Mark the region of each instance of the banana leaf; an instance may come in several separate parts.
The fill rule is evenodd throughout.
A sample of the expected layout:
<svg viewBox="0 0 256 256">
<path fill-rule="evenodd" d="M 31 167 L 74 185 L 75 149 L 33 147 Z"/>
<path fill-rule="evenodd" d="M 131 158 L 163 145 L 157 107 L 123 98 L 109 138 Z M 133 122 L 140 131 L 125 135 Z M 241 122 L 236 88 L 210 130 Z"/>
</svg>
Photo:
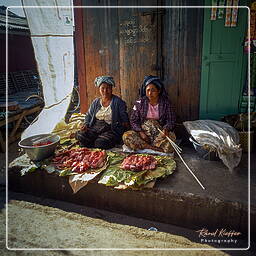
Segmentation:
<svg viewBox="0 0 256 256">
<path fill-rule="evenodd" d="M 109 161 L 110 165 L 115 165 L 119 163 L 121 164 L 123 160 L 126 156 L 126 155 L 119 153 L 109 151 L 110 152 L 107 152 L 108 157 L 109 155 Z"/>
<path fill-rule="evenodd" d="M 156 170 L 145 170 L 138 172 L 127 170 L 121 169 L 120 166 L 125 156 L 119 153 L 115 153 L 111 152 L 111 154 L 108 153 L 110 160 L 110 165 L 102 175 L 98 183 L 103 184 L 107 186 L 111 186 L 118 187 L 118 185 L 123 184 L 129 188 L 134 189 L 139 189 L 148 183 L 157 179 L 158 178 L 162 178 L 173 173 L 176 167 L 176 163 L 173 159 L 168 156 L 155 156 L 158 162 Z"/>
<path fill-rule="evenodd" d="M 25 174 L 33 172 L 39 169 L 37 166 L 33 165 L 30 165 L 32 166 L 22 168 L 21 172 L 21 176 L 24 176 Z"/>
<path fill-rule="evenodd" d="M 134 175 L 134 172 L 130 171 L 125 171 L 119 168 L 118 164 L 114 166 L 112 165 L 104 172 L 100 179 L 98 183 L 103 184 L 107 186 L 115 186 L 124 181 L 130 178 Z"/>
</svg>

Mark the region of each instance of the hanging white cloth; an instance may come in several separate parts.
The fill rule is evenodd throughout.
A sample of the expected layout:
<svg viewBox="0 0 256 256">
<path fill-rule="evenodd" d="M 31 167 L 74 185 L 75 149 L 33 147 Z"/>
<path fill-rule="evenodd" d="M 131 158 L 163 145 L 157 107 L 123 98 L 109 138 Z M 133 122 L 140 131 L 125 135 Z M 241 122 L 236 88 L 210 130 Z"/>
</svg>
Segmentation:
<svg viewBox="0 0 256 256">
<path fill-rule="evenodd" d="M 73 35 L 73 13 L 72 2 L 69 0 L 36 0 L 32 1 L 28 0 L 22 0 L 31 34 L 32 42 L 39 73 L 42 84 L 45 104 L 45 107 L 39 115 L 37 120 L 28 127 L 22 134 L 22 139 L 33 135 L 45 133 L 51 133 L 58 122 L 64 118 L 70 102 L 74 81 L 74 58 Z"/>
</svg>

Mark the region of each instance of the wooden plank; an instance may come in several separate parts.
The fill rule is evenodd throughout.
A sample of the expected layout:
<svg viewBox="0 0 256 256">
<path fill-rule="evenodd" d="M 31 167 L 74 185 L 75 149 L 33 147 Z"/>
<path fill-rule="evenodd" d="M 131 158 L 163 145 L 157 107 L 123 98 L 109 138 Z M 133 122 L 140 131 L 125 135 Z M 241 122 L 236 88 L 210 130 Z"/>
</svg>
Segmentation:
<svg viewBox="0 0 256 256">
<path fill-rule="evenodd" d="M 16 114 L 16 115 L 9 118 L 8 119 L 8 123 L 14 122 L 14 121 L 18 120 L 20 116 L 22 113 L 20 113 Z M 7 125 L 6 124 L 6 119 L 2 120 L 0 122 L 0 127 Z"/>
<path fill-rule="evenodd" d="M 89 105 L 99 94 L 98 88 L 94 87 L 94 81 L 97 76 L 106 75 L 113 76 L 116 83 L 116 88 L 114 88 L 113 93 L 119 95 L 121 94 L 119 72 L 120 65 L 119 64 L 119 58 L 118 17 L 117 19 L 118 11 L 116 8 L 110 9 L 104 8 L 86 9 L 83 10 L 83 18 L 85 59 L 86 71 L 86 85 Z M 108 1 L 100 1 L 93 0 L 91 1 L 83 1 L 84 5 L 95 5 L 95 6 L 107 4 Z M 113 0 L 110 4 L 117 5 L 117 0 Z"/>
<path fill-rule="evenodd" d="M 8 144 L 10 144 L 20 139 L 21 137 L 22 132 L 18 132 L 13 136 L 8 138 Z"/>
<path fill-rule="evenodd" d="M 20 138 L 21 133 L 19 131 L 17 134 L 18 127 L 19 129 L 20 124 L 24 117 L 32 114 L 41 110 L 43 108 L 40 106 L 36 106 L 36 107 L 29 109 L 27 109 L 20 113 L 16 115 L 9 118 L 8 119 L 8 123 L 13 123 L 11 122 L 17 121 L 8 138 L 8 144 L 9 144 L 15 141 Z M 0 133 L 0 148 L 4 153 L 5 151 L 5 142 L 2 135 L 1 130 Z M 0 123 L 0 127 L 6 125 L 6 120 L 2 120 Z"/>
<path fill-rule="evenodd" d="M 16 115 L 10 118 L 8 118 L 8 123 L 13 123 L 11 122 L 17 121 L 17 122 L 11 132 L 8 138 L 8 143 L 10 143 L 14 141 L 20 136 L 16 134 L 16 133 L 19 127 L 21 122 L 24 117 L 39 111 L 43 108 L 40 106 L 36 106 L 36 107 L 29 109 L 24 110 L 23 112 Z M 4 141 L 1 134 L 0 135 L 0 145 L 3 150 L 3 145 Z M 4 125 L 6 125 L 6 120 L 2 120 L 0 123 L 0 127 L 2 127 Z"/>
<path fill-rule="evenodd" d="M 86 86 L 86 70 L 85 59 L 84 42 L 84 38 L 83 34 L 84 30 L 83 25 L 83 9 L 81 8 L 74 8 L 75 25 L 75 31 L 74 35 L 75 39 L 75 49 L 76 49 L 75 53 L 76 57 L 76 69 L 78 77 L 79 90 L 80 100 L 80 111 L 81 113 L 85 113 L 87 111 L 88 107 L 88 98 Z M 76 0 L 78 1 L 74 1 L 74 5 L 77 6 L 82 6 L 82 0 Z"/>
<path fill-rule="evenodd" d="M 199 118 L 199 103 L 201 68 L 202 34 L 203 32 L 203 9 L 196 8 L 194 9 L 182 9 L 175 8 L 171 9 L 167 9 L 164 18 L 163 46 L 164 54 L 164 81 L 170 98 L 175 108 L 177 116 L 177 122 L 180 123 L 186 120 L 194 120 Z M 180 6 L 189 5 L 203 5 L 203 2 L 192 0 L 194 1 L 187 1 L 176 0 L 171 2 L 172 5 Z M 170 1 L 165 0 L 165 4 L 169 5 Z"/>
<path fill-rule="evenodd" d="M 158 52 L 157 37 L 158 29 L 157 14 L 152 14 L 156 9 L 143 8 L 137 9 L 130 8 L 128 9 L 119 9 L 119 27 L 120 49 L 120 79 L 122 83 L 121 91 L 122 97 L 126 102 L 129 110 L 131 109 L 135 101 L 139 96 L 139 89 L 143 80 L 145 75 L 158 75 L 158 70 L 157 66 L 159 66 L 158 57 L 161 53 Z M 130 5 L 141 5 L 143 1 L 135 1 L 130 1 Z M 147 2 L 148 5 L 157 5 L 157 1 L 152 0 Z M 125 3 L 122 0 L 120 4 Z M 145 12 L 149 14 L 145 16 Z"/>
<path fill-rule="evenodd" d="M 22 120 L 23 120 L 24 116 L 28 115 L 26 113 L 26 111 L 23 111 L 16 123 L 10 134 L 10 137 L 13 137 L 15 134 L 20 125 Z"/>
<path fill-rule="evenodd" d="M 26 110 L 26 115 L 29 115 L 41 110 L 42 110 L 42 107 L 41 106 L 38 106 L 34 107 L 30 109 Z M 8 118 L 8 123 L 10 123 L 19 119 L 22 114 L 22 113 L 23 112 L 19 113 L 16 115 L 12 116 Z M 6 126 L 6 120 L 4 119 L 5 120 L 1 120 L 0 123 L 0 127 L 4 126 L 5 124 Z"/>
<path fill-rule="evenodd" d="M 15 134 L 20 125 L 21 122 L 24 117 L 39 111 L 42 109 L 40 106 L 36 106 L 38 107 L 35 107 L 31 109 L 26 109 L 26 110 L 22 112 L 22 114 L 15 125 L 15 126 L 11 132 L 10 137 L 13 137 Z"/>
</svg>

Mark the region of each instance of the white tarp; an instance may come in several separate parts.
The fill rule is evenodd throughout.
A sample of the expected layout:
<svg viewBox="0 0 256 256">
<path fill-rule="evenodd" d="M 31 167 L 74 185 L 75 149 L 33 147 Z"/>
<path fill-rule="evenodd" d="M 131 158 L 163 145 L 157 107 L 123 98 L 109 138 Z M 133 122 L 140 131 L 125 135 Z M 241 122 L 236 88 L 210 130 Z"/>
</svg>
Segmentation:
<svg viewBox="0 0 256 256">
<path fill-rule="evenodd" d="M 51 133 L 58 122 L 64 118 L 69 105 L 74 81 L 74 58 L 73 35 L 73 9 L 70 0 L 33 0 L 23 0 L 24 9 L 27 18 L 30 31 L 39 73 L 43 88 L 45 107 L 39 115 L 37 120 L 26 129 L 22 135 L 22 139 L 34 135 L 44 133 Z M 47 6 L 53 6 L 51 7 L 44 8 Z"/>
<path fill-rule="evenodd" d="M 204 145 L 208 145 L 214 148 L 217 152 L 219 157 L 223 162 L 231 171 L 239 165 L 241 158 L 242 154 L 242 150 L 239 143 L 239 135 L 237 130 L 233 127 L 226 123 L 218 121 L 212 120 L 197 120 L 191 121 L 182 122 L 187 130 L 199 144 Z"/>
</svg>

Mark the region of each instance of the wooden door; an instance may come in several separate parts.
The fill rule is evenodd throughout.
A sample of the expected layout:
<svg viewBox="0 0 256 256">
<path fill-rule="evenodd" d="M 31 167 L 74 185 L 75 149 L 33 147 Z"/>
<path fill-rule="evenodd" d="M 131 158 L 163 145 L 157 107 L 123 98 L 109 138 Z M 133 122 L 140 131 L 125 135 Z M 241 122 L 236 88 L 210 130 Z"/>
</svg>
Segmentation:
<svg viewBox="0 0 256 256">
<path fill-rule="evenodd" d="M 129 109 L 133 106 L 134 102 L 138 97 L 138 92 L 145 75 L 161 75 L 162 68 L 161 39 L 161 17 L 164 13 L 163 11 L 156 9 L 142 9 L 144 8 L 134 9 L 130 8 L 128 9 L 119 9 L 119 27 L 120 49 L 120 69 L 121 95 L 127 104 Z M 148 1 L 148 5 L 157 5 L 157 1 Z M 137 0 L 133 2 L 135 3 L 139 4 Z"/>
<path fill-rule="evenodd" d="M 117 86 L 114 90 L 114 94 L 121 96 L 126 101 L 129 111 L 138 97 L 139 88 L 145 75 L 161 75 L 162 66 L 161 51 L 161 21 L 163 13 L 161 10 L 146 8 L 83 8 L 82 14 L 83 18 L 83 26 L 82 31 L 77 31 L 76 34 L 83 33 L 84 56 L 83 60 L 85 67 L 84 77 L 85 85 L 80 85 L 81 93 L 81 110 L 87 111 L 88 107 L 95 97 L 99 96 L 98 89 L 94 87 L 94 78 L 101 75 L 108 75 L 113 76 Z M 122 0 L 100 1 L 98 0 L 82 1 L 82 5 L 120 5 L 127 5 L 126 1 Z M 142 4 L 143 0 L 133 0 L 128 3 L 135 6 Z M 157 0 L 149 0 L 146 5 L 157 5 Z M 82 62 L 78 51 L 77 55 L 80 60 L 78 64 Z"/>
<path fill-rule="evenodd" d="M 225 27 L 224 25 L 225 19 L 218 19 L 214 21 L 210 21 L 211 9 L 206 8 L 204 14 L 204 24 L 203 47 L 202 61 L 201 84 L 200 107 L 200 119 L 219 119 L 225 115 L 238 113 L 240 95 L 244 77 L 243 70 L 243 42 L 246 30 L 247 10 L 245 9 L 239 9 L 238 18 L 238 22 L 236 27 Z M 211 1 L 207 0 L 209 6 Z"/>
<path fill-rule="evenodd" d="M 163 17 L 164 19 L 163 30 L 163 52 L 164 60 L 163 77 L 164 83 L 169 95 L 171 102 L 175 108 L 177 123 L 181 123 L 188 120 L 195 120 L 199 118 L 200 87 L 201 75 L 201 57 L 202 49 L 203 27 L 203 15 L 204 10 L 201 8 L 187 8 L 167 8 Z M 166 0 L 166 5 L 171 4 L 175 6 L 203 5 L 203 2 L 198 0 L 172 0 L 171 2 Z"/>
<path fill-rule="evenodd" d="M 114 89 L 114 94 L 119 95 L 121 94 L 120 83 L 120 77 L 119 73 L 120 68 L 119 55 L 119 34 L 118 13 L 118 9 L 114 8 L 83 8 L 83 31 L 80 31 L 83 33 L 84 49 L 85 75 L 85 85 L 82 90 L 86 90 L 87 100 L 81 98 L 81 106 L 86 102 L 87 104 L 87 108 L 94 99 L 99 96 L 99 90 L 94 86 L 94 81 L 97 76 L 108 75 L 114 78 L 116 85 Z M 89 0 L 91 1 L 83 1 L 83 6 L 99 6 L 106 5 L 108 1 Z M 113 0 L 112 4 L 117 6 L 117 0 Z"/>
</svg>

